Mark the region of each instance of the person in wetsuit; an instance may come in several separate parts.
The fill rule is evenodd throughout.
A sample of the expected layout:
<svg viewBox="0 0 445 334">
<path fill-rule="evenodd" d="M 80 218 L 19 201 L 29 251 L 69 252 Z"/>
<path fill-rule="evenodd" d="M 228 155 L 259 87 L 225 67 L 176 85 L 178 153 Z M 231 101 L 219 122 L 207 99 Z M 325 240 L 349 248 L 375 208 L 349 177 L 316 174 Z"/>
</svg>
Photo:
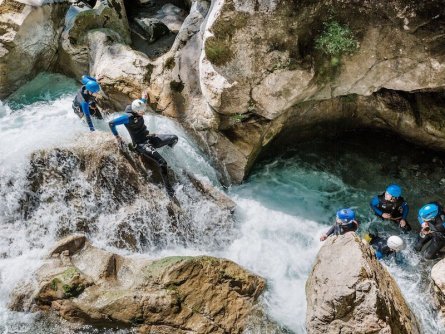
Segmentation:
<svg viewBox="0 0 445 334">
<path fill-rule="evenodd" d="M 385 192 L 372 198 L 370 205 L 376 216 L 385 220 L 389 220 L 398 224 L 403 231 L 410 231 L 411 227 L 408 223 L 406 219 L 409 211 L 409 207 L 407 203 L 402 196 L 402 190 L 400 186 L 396 184 L 392 184 L 387 187 Z"/>
<path fill-rule="evenodd" d="M 74 112 L 81 118 L 85 117 L 90 130 L 91 131 L 95 131 L 95 129 L 91 117 L 103 120 L 103 116 L 97 106 L 96 99 L 94 95 L 100 91 L 100 86 L 97 81 L 93 77 L 83 75 L 82 80 L 83 86 L 80 88 L 73 101 L 72 107 Z"/>
<path fill-rule="evenodd" d="M 132 104 L 127 106 L 124 115 L 120 116 L 109 122 L 110 129 L 121 146 L 123 142 L 117 131 L 116 126 L 121 125 L 125 125 L 132 139 L 132 141 L 136 151 L 146 158 L 156 163 L 156 164 L 160 169 L 161 176 L 166 189 L 169 196 L 174 196 L 174 190 L 170 183 L 168 177 L 168 172 L 167 163 L 163 157 L 155 150 L 166 145 L 172 148 L 178 141 L 178 137 L 176 135 L 154 134 L 150 134 L 144 122 L 143 116 L 146 109 L 147 96 L 144 92 L 142 99 L 133 100 Z"/>
<path fill-rule="evenodd" d="M 417 242 L 413 248 L 419 253 L 425 245 L 430 241 L 429 245 L 426 247 L 424 255 L 425 259 L 434 259 L 440 256 L 440 251 L 445 245 L 445 213 L 441 205 L 437 202 L 432 202 L 423 206 L 419 211 L 418 216 L 418 220 L 421 226 L 421 230 Z"/>
<path fill-rule="evenodd" d="M 354 232 L 358 229 L 359 225 L 355 213 L 352 209 L 346 208 L 337 211 L 336 216 L 336 221 L 334 225 L 325 233 L 320 237 L 320 241 L 324 241 L 331 235 L 342 235 L 348 232 Z"/>
<path fill-rule="evenodd" d="M 405 249 L 405 245 L 404 240 L 397 236 L 391 236 L 388 238 L 381 237 L 376 234 L 368 233 L 364 235 L 364 239 L 373 249 L 375 253 L 376 259 L 380 260 L 391 255 L 393 255 L 397 252 Z"/>
</svg>

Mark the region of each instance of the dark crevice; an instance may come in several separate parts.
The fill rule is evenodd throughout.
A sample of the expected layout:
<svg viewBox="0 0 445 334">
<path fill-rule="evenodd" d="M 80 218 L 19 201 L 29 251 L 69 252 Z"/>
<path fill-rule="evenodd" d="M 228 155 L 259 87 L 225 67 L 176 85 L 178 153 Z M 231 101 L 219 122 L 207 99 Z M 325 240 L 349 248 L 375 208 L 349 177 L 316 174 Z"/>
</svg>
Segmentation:
<svg viewBox="0 0 445 334">
<path fill-rule="evenodd" d="M 155 59 L 169 51 L 183 22 L 190 11 L 190 3 L 186 0 L 155 0 L 149 1 L 143 4 L 135 4 L 134 0 L 125 0 L 124 2 L 130 27 L 132 40 L 132 47 L 137 50 L 142 52 L 152 59 Z"/>
</svg>

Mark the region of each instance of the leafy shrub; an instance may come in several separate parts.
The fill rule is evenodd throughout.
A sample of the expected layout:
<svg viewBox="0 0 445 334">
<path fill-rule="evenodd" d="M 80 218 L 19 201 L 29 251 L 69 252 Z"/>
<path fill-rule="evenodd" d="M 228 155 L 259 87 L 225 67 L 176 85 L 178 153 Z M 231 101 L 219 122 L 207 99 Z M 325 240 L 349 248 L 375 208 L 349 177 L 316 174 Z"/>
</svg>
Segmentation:
<svg viewBox="0 0 445 334">
<path fill-rule="evenodd" d="M 341 25 L 341 24 L 335 21 L 332 21 L 323 23 L 325 28 L 323 32 L 316 40 L 315 44 L 317 49 L 322 51 L 328 55 L 333 56 L 339 56 L 345 53 L 351 53 L 357 50 L 359 46 L 359 44 L 354 35 L 349 27 Z"/>
</svg>

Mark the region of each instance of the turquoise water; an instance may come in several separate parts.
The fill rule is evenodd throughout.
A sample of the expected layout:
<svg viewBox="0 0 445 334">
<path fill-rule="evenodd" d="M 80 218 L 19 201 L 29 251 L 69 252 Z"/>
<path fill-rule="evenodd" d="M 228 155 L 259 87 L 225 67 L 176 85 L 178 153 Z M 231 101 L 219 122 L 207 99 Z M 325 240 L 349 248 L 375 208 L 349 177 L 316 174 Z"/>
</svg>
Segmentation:
<svg viewBox="0 0 445 334">
<path fill-rule="evenodd" d="M 230 187 L 228 193 L 237 203 L 238 224 L 235 228 L 233 241 L 225 248 L 215 251 L 206 250 L 209 240 L 201 240 L 202 247 L 167 249 L 146 256 L 209 254 L 229 258 L 267 279 L 268 287 L 263 300 L 271 317 L 294 333 L 304 333 L 306 304 L 304 286 L 321 243 L 318 238 L 331 224 L 336 210 L 342 207 L 352 207 L 357 210 L 361 223 L 361 231 L 367 230 L 371 224 L 382 234 L 399 234 L 395 226 L 378 222 L 369 209 L 368 203 L 373 195 L 382 192 L 389 182 L 398 182 L 404 189 L 406 198 L 411 206 L 409 221 L 415 226 L 416 211 L 424 202 L 443 198 L 445 182 L 443 175 L 444 160 L 442 155 L 416 148 L 391 136 L 380 133 L 354 133 L 333 141 L 313 141 L 301 144 L 273 158 L 258 163 L 247 180 L 242 185 Z M 16 211 L 24 181 L 28 155 L 37 149 L 57 146 L 71 142 L 79 136 L 91 135 L 86 127 L 71 110 L 71 102 L 78 86 L 76 82 L 59 75 L 43 74 L 12 95 L 0 109 L 0 190 L 7 184 L 13 184 L 12 190 L 6 193 L 0 192 L 0 254 L 10 254 L 0 258 L 0 319 L 11 328 L 24 328 L 23 332 L 60 332 L 59 325 L 48 325 L 34 315 L 8 312 L 6 306 L 9 294 L 17 283 L 40 265 L 41 260 L 55 240 L 53 234 L 43 233 L 24 221 L 16 220 L 11 213 Z M 409 303 L 423 324 L 424 333 L 437 333 L 443 331 L 432 308 L 428 287 L 430 262 L 424 262 L 408 248 L 402 254 L 403 264 L 399 266 L 390 261 L 385 263 L 398 282 Z M 151 131 L 179 134 L 180 140 L 175 149 L 161 152 L 176 171 L 186 170 L 207 178 L 217 186 L 217 175 L 185 132 L 174 121 L 155 115 L 146 116 Z M 93 242 L 102 247 L 107 247 L 107 234 L 93 237 Z M 412 233 L 402 236 L 411 245 L 416 236 Z M 120 132 L 129 139 L 123 127 Z M 210 218 L 202 216 L 203 223 Z"/>
</svg>

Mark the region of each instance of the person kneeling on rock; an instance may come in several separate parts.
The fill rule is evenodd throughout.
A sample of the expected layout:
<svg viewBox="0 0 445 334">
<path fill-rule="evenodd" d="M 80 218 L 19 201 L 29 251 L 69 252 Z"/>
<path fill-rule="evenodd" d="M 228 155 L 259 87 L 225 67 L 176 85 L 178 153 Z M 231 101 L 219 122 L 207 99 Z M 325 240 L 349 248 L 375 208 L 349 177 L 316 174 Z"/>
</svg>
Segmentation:
<svg viewBox="0 0 445 334">
<path fill-rule="evenodd" d="M 432 259 L 436 258 L 440 255 L 440 251 L 445 245 L 445 213 L 441 205 L 436 202 L 432 202 L 423 206 L 418 213 L 418 220 L 421 225 L 421 230 L 416 244 L 413 248 L 419 253 L 425 245 L 430 241 L 429 245 L 426 247 L 424 257 L 427 259 Z"/>
<path fill-rule="evenodd" d="M 101 90 L 100 86 L 96 79 L 89 76 L 83 75 L 81 81 L 83 86 L 80 88 L 73 101 L 72 107 L 74 112 L 82 119 L 84 115 L 91 132 L 92 131 L 95 131 L 91 116 L 101 120 L 104 119 L 102 115 L 96 104 L 96 99 L 95 95 Z"/>
<path fill-rule="evenodd" d="M 346 208 L 337 211 L 336 216 L 336 221 L 334 225 L 324 234 L 320 237 L 320 241 L 326 240 L 329 236 L 333 234 L 338 235 L 342 235 L 348 232 L 354 232 L 358 229 L 359 225 L 355 213 L 352 209 Z"/>
<path fill-rule="evenodd" d="M 117 139 L 119 145 L 123 145 L 123 140 L 119 135 L 116 128 L 117 125 L 125 125 L 132 139 L 132 141 L 136 151 L 146 158 L 154 162 L 160 169 L 162 179 L 169 196 L 174 196 L 174 190 L 170 183 L 168 177 L 168 172 L 167 163 L 163 157 L 155 150 L 166 145 L 172 148 L 178 141 L 178 137 L 176 135 L 150 134 L 145 124 L 143 116 L 147 106 L 147 95 L 145 92 L 141 99 L 134 100 L 131 105 L 128 105 L 125 110 L 125 114 L 116 118 L 109 122 L 110 129 Z"/>
<path fill-rule="evenodd" d="M 400 228 L 404 231 L 410 231 L 411 227 L 406 220 L 409 211 L 409 207 L 407 203 L 401 195 L 402 194 L 402 190 L 400 186 L 396 184 L 392 184 L 387 187 L 385 192 L 372 198 L 370 205 L 375 214 L 382 219 L 389 220 L 395 223 L 399 224 Z"/>
<path fill-rule="evenodd" d="M 372 233 L 368 233 L 364 235 L 364 239 L 374 250 L 376 258 L 379 260 L 383 259 L 383 258 L 396 253 L 397 252 L 401 251 L 406 248 L 404 241 L 400 237 L 396 236 L 391 236 L 388 238 L 384 238 Z"/>
</svg>

